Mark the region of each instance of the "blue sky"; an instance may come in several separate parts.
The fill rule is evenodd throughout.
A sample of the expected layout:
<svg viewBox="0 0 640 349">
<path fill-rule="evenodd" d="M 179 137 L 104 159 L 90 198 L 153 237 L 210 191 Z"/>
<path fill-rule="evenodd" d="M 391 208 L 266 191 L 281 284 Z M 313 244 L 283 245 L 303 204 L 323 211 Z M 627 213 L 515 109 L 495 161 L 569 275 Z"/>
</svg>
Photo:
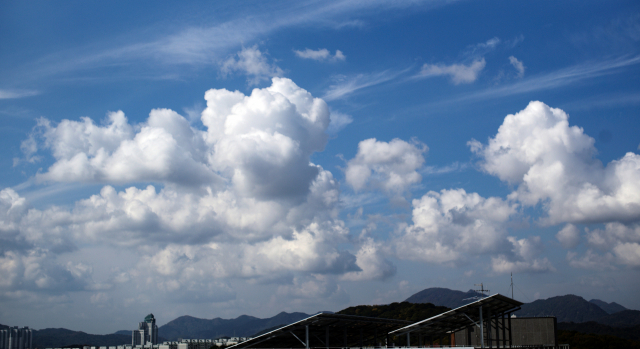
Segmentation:
<svg viewBox="0 0 640 349">
<path fill-rule="evenodd" d="M 272 316 L 283 310 L 310 312 L 400 301 L 427 286 L 466 290 L 481 282 L 493 292 L 507 293 L 511 271 L 516 283 L 515 297 L 524 301 L 572 293 L 638 309 L 640 254 L 640 143 L 638 113 L 640 109 L 640 6 L 634 1 L 604 2 L 377 1 L 164 3 L 150 2 L 4 2 L 0 7 L 0 143 L 4 150 L 0 160 L 0 323 L 38 328 L 65 327 L 100 334 L 133 327 L 140 317 L 152 311 L 162 324 L 184 314 L 200 317 Z"/>
</svg>

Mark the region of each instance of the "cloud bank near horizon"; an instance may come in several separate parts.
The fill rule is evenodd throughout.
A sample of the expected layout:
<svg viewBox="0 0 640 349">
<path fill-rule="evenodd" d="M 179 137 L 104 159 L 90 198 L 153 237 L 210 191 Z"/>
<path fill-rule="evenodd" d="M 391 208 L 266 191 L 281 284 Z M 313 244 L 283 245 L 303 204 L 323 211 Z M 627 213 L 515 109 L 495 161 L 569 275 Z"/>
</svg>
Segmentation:
<svg viewBox="0 0 640 349">
<path fill-rule="evenodd" d="M 409 260 L 445 266 L 461 266 L 488 257 L 493 274 L 512 272 L 546 273 L 558 270 L 545 255 L 545 244 L 540 236 L 514 236 L 509 224 L 524 217 L 527 208 L 537 207 L 544 212 L 538 223 L 550 226 L 563 225 L 556 237 L 567 250 L 567 263 L 574 268 L 637 268 L 640 264 L 640 156 L 632 152 L 603 166 L 595 157 L 594 141 L 581 128 L 569 125 L 567 113 L 535 101 L 519 112 L 506 116 L 496 134 L 485 144 L 472 140 L 467 144 L 480 159 L 478 168 L 515 188 L 507 197 L 485 197 L 458 187 L 432 191 L 412 200 L 410 220 L 400 222 L 386 239 L 364 230 L 357 238 L 341 216 L 341 185 L 333 173 L 310 161 L 313 154 L 325 150 L 332 113 L 326 103 L 286 78 L 274 77 L 270 86 L 253 90 L 250 95 L 217 88 L 205 92 L 207 106 L 200 116 L 204 129 L 193 128 L 185 117 L 169 109 L 154 109 L 141 124 L 131 124 L 122 111 L 110 113 L 101 125 L 88 118 L 55 122 L 41 118 L 23 149 L 26 158 L 52 156 L 54 163 L 34 178 L 43 183 L 67 182 L 103 184 L 101 191 L 69 207 L 32 208 L 25 198 L 9 187 L 0 191 L 2 255 L 0 259 L 0 291 L 4 297 L 22 299 L 83 291 L 91 293 L 96 303 L 109 298 L 110 291 L 127 284 L 143 290 L 153 289 L 165 299 L 195 302 L 230 302 L 236 298 L 232 280 L 280 284 L 276 296 L 301 302 L 313 295 L 346 303 L 348 296 L 339 283 L 386 279 L 398 273 L 394 260 Z M 418 141 L 394 139 L 388 142 L 371 138 L 359 142 L 355 157 L 346 161 L 345 183 L 358 192 L 383 192 L 391 198 L 395 196 L 411 197 L 411 187 L 421 183 L 428 146 Z M 139 258 L 128 270 L 116 270 L 106 281 L 93 278 L 93 265 L 66 260 L 67 254 L 87 247 L 121 249 Z M 576 249 L 583 241 L 587 249 L 581 256 Z M 582 238 L 576 224 L 588 226 Z M 135 183 L 153 183 L 138 188 Z M 119 191 L 115 184 L 129 186 Z"/>
</svg>

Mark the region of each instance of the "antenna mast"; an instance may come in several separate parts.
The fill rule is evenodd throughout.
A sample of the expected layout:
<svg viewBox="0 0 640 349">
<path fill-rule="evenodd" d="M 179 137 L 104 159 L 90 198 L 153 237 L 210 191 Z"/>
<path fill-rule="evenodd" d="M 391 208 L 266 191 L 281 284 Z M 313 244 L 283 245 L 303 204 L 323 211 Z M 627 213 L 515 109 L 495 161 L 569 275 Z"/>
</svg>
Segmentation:
<svg viewBox="0 0 640 349">
<path fill-rule="evenodd" d="M 512 299 L 514 299 L 513 290 L 514 286 L 513 281 L 512 271 L 511 273 L 511 282 L 510 286 L 512 293 Z"/>
<path fill-rule="evenodd" d="M 474 286 L 480 286 L 480 290 L 476 290 L 474 291 L 478 292 L 482 294 L 482 297 L 486 297 L 485 292 L 487 293 L 491 291 L 483 288 L 483 283 L 479 283 L 481 284 L 474 284 Z"/>
</svg>

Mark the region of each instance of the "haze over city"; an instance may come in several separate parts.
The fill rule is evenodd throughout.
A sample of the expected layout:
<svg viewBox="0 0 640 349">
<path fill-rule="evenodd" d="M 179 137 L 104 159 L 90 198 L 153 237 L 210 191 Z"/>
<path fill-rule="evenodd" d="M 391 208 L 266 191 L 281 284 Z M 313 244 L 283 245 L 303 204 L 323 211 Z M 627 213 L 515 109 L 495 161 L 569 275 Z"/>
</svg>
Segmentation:
<svg viewBox="0 0 640 349">
<path fill-rule="evenodd" d="M 214 2 L 1 2 L 0 7 L 0 145 L 0 324 L 36 328 L 61 327 L 101 334 L 132 328 L 151 312 L 161 325 L 181 315 L 233 318 L 243 314 L 268 318 L 280 312 L 337 311 L 352 305 L 396 303 L 429 286 L 467 291 L 480 282 L 493 293 L 509 294 L 510 274 L 514 274 L 514 297 L 522 303 L 569 293 L 616 303 L 640 310 L 640 8 L 638 1 L 524 2 L 471 1 L 341 1 Z"/>
</svg>

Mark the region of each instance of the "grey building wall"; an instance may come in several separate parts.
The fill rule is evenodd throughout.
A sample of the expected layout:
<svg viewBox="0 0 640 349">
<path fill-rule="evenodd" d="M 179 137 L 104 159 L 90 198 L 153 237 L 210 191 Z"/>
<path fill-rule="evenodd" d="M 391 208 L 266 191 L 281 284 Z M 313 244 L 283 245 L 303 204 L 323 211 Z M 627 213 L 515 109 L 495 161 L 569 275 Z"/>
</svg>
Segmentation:
<svg viewBox="0 0 640 349">
<path fill-rule="evenodd" d="M 517 345 L 542 344 L 557 345 L 557 321 L 555 317 L 540 317 L 536 318 L 512 318 L 513 344 Z"/>
<path fill-rule="evenodd" d="M 0 331 L 0 349 L 32 349 L 32 331 L 27 327 L 20 328 L 16 326 L 6 329 Z"/>
<path fill-rule="evenodd" d="M 511 318 L 512 340 L 512 345 L 557 345 L 557 322 L 555 317 L 536 317 L 534 318 Z M 455 332 L 455 339 L 456 345 L 468 345 L 480 347 L 480 330 L 475 324 L 465 329 Z M 495 320 L 494 320 L 491 334 L 492 342 L 492 346 L 496 348 L 496 335 Z M 501 347 L 505 338 L 510 338 L 507 330 L 504 336 L 501 327 L 498 334 Z M 484 338 L 485 336 L 485 346 L 489 346 L 488 339 L 488 326 L 485 320 Z M 502 319 L 499 319 L 498 323 L 502 328 Z M 506 322 L 508 327 L 508 319 Z"/>
</svg>

